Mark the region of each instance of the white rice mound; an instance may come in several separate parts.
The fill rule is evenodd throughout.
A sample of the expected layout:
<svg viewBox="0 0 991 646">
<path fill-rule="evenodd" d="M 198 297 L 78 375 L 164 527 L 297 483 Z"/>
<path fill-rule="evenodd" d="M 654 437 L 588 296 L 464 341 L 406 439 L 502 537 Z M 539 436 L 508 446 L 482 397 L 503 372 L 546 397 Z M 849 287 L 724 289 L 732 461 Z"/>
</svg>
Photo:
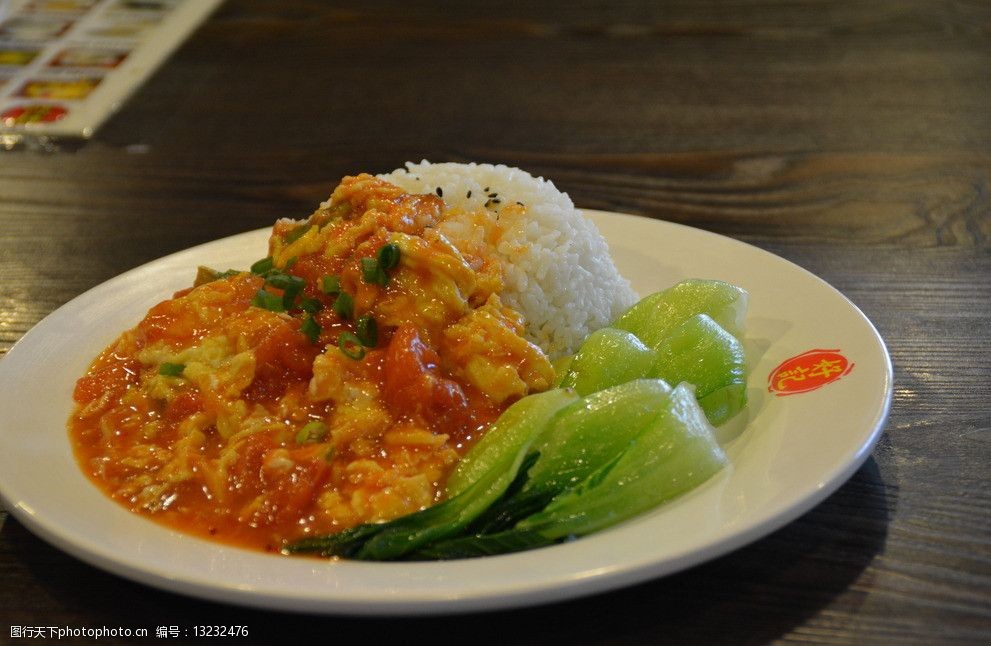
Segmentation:
<svg viewBox="0 0 991 646">
<path fill-rule="evenodd" d="M 518 202 L 526 207 L 524 218 L 504 218 L 498 223 L 507 229 L 496 246 L 496 252 L 504 262 L 505 289 L 500 295 L 503 302 L 522 313 L 526 320 L 526 336 L 554 359 L 574 353 L 588 334 L 607 325 L 637 300 L 637 295 L 615 267 L 605 240 L 594 224 L 575 207 L 568 195 L 557 190 L 552 182 L 506 165 L 445 163 L 432 164 L 424 160 L 418 164 L 407 162 L 406 167 L 378 176 L 412 193 L 436 193 L 439 187 L 447 207 L 469 212 L 486 210 L 493 219 L 503 207 Z M 440 228 L 455 239 L 471 232 L 457 232 L 458 223 L 447 221 Z"/>
</svg>

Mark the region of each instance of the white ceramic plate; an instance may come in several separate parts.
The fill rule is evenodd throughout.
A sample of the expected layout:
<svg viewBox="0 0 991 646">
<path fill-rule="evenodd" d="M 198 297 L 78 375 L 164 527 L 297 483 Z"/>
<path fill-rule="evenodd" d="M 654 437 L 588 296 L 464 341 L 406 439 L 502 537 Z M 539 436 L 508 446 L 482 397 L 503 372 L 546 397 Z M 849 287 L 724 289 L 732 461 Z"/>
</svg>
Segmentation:
<svg viewBox="0 0 991 646">
<path fill-rule="evenodd" d="M 869 454 L 883 427 L 892 393 L 891 364 L 882 340 L 867 318 L 835 289 L 806 271 L 772 254 L 724 237 L 682 226 L 625 215 L 588 212 L 606 236 L 619 269 L 642 295 L 690 277 L 723 279 L 749 290 L 748 351 L 752 363 L 749 411 L 720 430 L 732 465 L 691 493 L 623 525 L 568 544 L 505 556 L 436 563 L 381 563 L 337 562 L 263 554 L 216 544 L 166 529 L 112 503 L 85 478 L 74 461 L 66 431 L 74 382 L 97 354 L 123 330 L 134 325 L 152 305 L 191 283 L 197 265 L 244 267 L 265 254 L 268 231 L 254 231 L 196 247 L 134 269 L 78 297 L 37 324 L 0 362 L 0 491 L 5 508 L 36 534 L 83 560 L 127 578 L 189 595 L 255 606 L 300 611 L 370 615 L 460 612 L 531 605 L 607 590 L 679 571 L 730 551 L 774 531 L 816 505 L 848 479 Z M 835 355 L 812 355 L 780 384 L 794 390 L 823 381 L 809 373 L 829 374 L 834 380 L 815 390 L 783 397 L 768 391 L 768 376 L 783 361 L 812 349 L 836 350 L 854 367 L 837 380 L 829 365 L 810 361 L 837 360 Z"/>
</svg>

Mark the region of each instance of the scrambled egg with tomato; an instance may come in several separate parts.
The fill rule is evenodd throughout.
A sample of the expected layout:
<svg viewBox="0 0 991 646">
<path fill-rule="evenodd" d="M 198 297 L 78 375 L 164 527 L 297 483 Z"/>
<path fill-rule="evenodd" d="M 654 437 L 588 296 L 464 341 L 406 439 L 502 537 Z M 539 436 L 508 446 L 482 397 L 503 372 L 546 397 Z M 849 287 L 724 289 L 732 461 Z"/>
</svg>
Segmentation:
<svg viewBox="0 0 991 646">
<path fill-rule="evenodd" d="M 276 552 L 286 541 L 397 517 L 430 506 L 442 497 L 444 480 L 454 463 L 508 405 L 522 396 L 551 387 L 555 374 L 544 352 L 523 338 L 523 316 L 500 303 L 504 268 L 490 250 L 501 234 L 496 223 L 448 210 L 439 196 L 410 194 L 368 175 L 345 178 L 327 201 L 303 223 L 281 219 L 273 229 L 267 257 L 245 271 L 200 270 L 195 286 L 153 307 L 144 319 L 105 350 L 76 385 L 70 431 L 82 468 L 108 495 L 135 511 L 196 534 Z M 472 239 L 452 240 L 440 231 L 451 217 L 471 223 Z"/>
</svg>

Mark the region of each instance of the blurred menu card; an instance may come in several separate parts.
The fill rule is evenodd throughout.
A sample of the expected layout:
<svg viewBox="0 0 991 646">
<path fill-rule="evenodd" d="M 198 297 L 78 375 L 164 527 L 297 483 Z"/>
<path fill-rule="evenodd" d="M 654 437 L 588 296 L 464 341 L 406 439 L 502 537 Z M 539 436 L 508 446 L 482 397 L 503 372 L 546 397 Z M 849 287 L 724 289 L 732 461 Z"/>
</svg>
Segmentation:
<svg viewBox="0 0 991 646">
<path fill-rule="evenodd" d="M 0 144 L 10 145 L 25 137 L 90 137 L 96 129 L 168 56 L 223 0 L 13 0 L 6 5 L 0 0 Z"/>
</svg>

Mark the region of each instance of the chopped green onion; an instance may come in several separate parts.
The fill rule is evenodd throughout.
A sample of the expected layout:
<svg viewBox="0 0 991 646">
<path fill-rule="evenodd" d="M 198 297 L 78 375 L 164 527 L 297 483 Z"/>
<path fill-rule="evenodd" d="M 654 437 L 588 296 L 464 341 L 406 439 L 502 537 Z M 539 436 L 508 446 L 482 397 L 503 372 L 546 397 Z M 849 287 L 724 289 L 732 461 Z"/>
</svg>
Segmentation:
<svg viewBox="0 0 991 646">
<path fill-rule="evenodd" d="M 163 362 L 165 363 L 160 364 L 159 370 L 159 374 L 165 376 L 177 377 L 182 375 L 185 368 L 185 364 Z"/>
<path fill-rule="evenodd" d="M 280 272 L 275 272 L 267 278 L 267 283 L 279 289 L 286 291 L 293 291 L 298 294 L 305 285 L 305 280 L 297 276 L 292 275 Z"/>
<path fill-rule="evenodd" d="M 288 260 L 286 261 L 284 269 L 288 270 L 294 266 L 298 260 L 298 256 L 293 256 Z"/>
<path fill-rule="evenodd" d="M 303 236 L 310 230 L 311 226 L 309 223 L 305 223 L 294 228 L 285 235 L 284 240 L 288 246 Z"/>
<path fill-rule="evenodd" d="M 266 257 L 252 264 L 250 268 L 251 273 L 258 275 L 263 275 L 272 270 L 274 266 L 273 258 L 269 257 Z"/>
<path fill-rule="evenodd" d="M 296 299 L 305 286 L 305 280 L 297 276 L 291 275 L 274 269 L 268 276 L 266 280 L 267 284 L 277 288 L 283 290 L 283 309 L 288 310 L 294 307 Z"/>
<path fill-rule="evenodd" d="M 384 270 L 388 271 L 398 266 L 400 258 L 400 250 L 399 246 L 393 243 L 389 243 L 380 248 L 378 255 L 378 265 Z"/>
<path fill-rule="evenodd" d="M 374 258 L 360 258 L 364 281 L 371 284 L 375 284 L 379 282 L 381 272 L 378 260 Z"/>
<path fill-rule="evenodd" d="M 321 289 L 325 294 L 332 295 L 337 294 L 341 292 L 340 279 L 338 276 L 326 275 L 321 278 Z"/>
<path fill-rule="evenodd" d="M 340 292 L 333 305 L 334 312 L 344 319 L 350 319 L 353 317 L 354 305 L 353 298 L 345 292 Z"/>
<path fill-rule="evenodd" d="M 320 326 L 309 312 L 304 317 L 299 330 L 308 338 L 311 343 L 316 343 L 322 330 L 321 326 Z"/>
<path fill-rule="evenodd" d="M 299 304 L 300 309 L 306 312 L 313 313 L 317 313 L 323 309 L 323 303 L 315 298 L 302 298 Z"/>
<path fill-rule="evenodd" d="M 285 308 L 283 298 L 261 288 L 252 299 L 251 304 L 257 307 L 274 312 L 285 312 Z"/>
<path fill-rule="evenodd" d="M 194 287 L 209 283 L 219 279 L 222 276 L 220 272 L 209 267 L 203 266 L 199 266 L 197 269 L 197 273 L 194 282 Z"/>
<path fill-rule="evenodd" d="M 324 456 L 324 460 L 329 463 L 333 461 L 336 451 L 334 446 L 330 446 L 326 452 Z"/>
<path fill-rule="evenodd" d="M 312 343 L 316 343 L 319 337 L 321 330 L 320 325 L 316 323 L 311 314 L 307 313 L 301 325 L 300 330 L 309 340 Z"/>
<path fill-rule="evenodd" d="M 375 319 L 370 315 L 365 315 L 356 320 L 355 324 L 356 334 L 362 345 L 366 347 L 375 347 L 377 344 L 377 324 Z"/>
<path fill-rule="evenodd" d="M 398 265 L 400 256 L 400 248 L 391 242 L 382 246 L 379 250 L 376 258 L 361 258 L 361 263 L 363 275 L 365 282 L 385 287 L 388 283 L 390 277 L 388 271 L 394 268 Z"/>
<path fill-rule="evenodd" d="M 311 442 L 317 442 L 323 439 L 328 434 L 328 428 L 325 423 L 318 421 L 311 421 L 306 424 L 300 429 L 295 438 L 297 443 L 300 444 Z"/>
<path fill-rule="evenodd" d="M 243 272 L 233 269 L 229 269 L 223 272 L 204 266 L 198 266 L 197 273 L 194 282 L 194 287 L 218 280 L 222 280 L 236 276 Z"/>
<path fill-rule="evenodd" d="M 271 286 L 282 291 L 282 295 L 278 296 L 263 288 L 256 293 L 251 302 L 252 305 L 278 313 L 284 312 L 298 308 L 305 312 L 301 325 L 300 330 L 312 343 L 316 343 L 322 330 L 312 316 L 323 308 L 323 304 L 317 299 L 300 296 L 307 284 L 305 279 L 273 268 L 273 260 L 269 257 L 252 264 L 252 273 L 265 275 L 265 287 Z M 353 312 L 353 301 L 348 297 L 339 303 L 335 302 L 335 311 L 344 318 L 349 318 Z M 324 276 L 323 280 L 324 292 L 328 286 L 328 281 L 337 277 Z M 296 261 L 294 257 L 286 265 L 287 270 Z"/>
<path fill-rule="evenodd" d="M 356 335 L 350 332 L 344 332 L 340 334 L 338 341 L 338 346 L 343 353 L 354 360 L 361 360 L 365 355 L 365 350 L 362 346 L 361 341 Z"/>
</svg>

